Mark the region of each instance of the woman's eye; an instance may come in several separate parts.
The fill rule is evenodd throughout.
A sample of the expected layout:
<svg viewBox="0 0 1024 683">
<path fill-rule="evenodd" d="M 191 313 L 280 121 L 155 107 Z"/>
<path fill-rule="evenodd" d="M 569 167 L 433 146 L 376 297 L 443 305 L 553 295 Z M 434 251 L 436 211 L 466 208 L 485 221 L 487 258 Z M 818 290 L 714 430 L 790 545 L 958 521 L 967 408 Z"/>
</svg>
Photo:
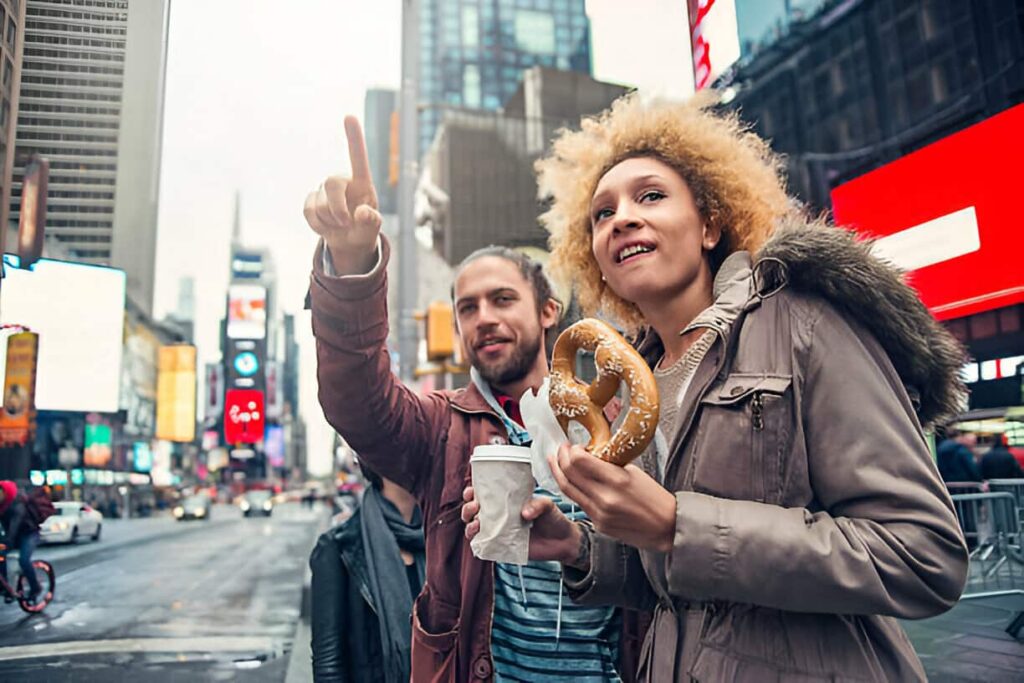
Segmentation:
<svg viewBox="0 0 1024 683">
<path fill-rule="evenodd" d="M 595 223 L 606 218 L 610 217 L 613 213 L 610 209 L 604 208 L 605 209 L 600 209 L 595 213 L 593 219 Z"/>
<path fill-rule="evenodd" d="M 657 201 L 664 198 L 665 194 L 659 191 L 653 190 L 644 193 L 641 197 L 641 202 L 652 202 Z"/>
</svg>

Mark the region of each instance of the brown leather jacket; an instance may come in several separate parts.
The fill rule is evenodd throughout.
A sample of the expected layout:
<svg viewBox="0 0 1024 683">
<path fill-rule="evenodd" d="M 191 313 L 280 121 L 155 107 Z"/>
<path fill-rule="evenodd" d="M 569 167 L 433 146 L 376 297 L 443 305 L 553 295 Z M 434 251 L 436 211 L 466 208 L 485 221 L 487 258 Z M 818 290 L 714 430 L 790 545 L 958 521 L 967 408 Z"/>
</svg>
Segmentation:
<svg viewBox="0 0 1024 683">
<path fill-rule="evenodd" d="M 681 400 L 682 421 L 666 469 L 666 487 L 677 494 L 677 524 L 671 553 L 641 552 L 595 533 L 590 574 L 567 572 L 569 592 L 579 602 L 656 609 L 641 658 L 640 679 L 652 681 L 924 681 L 924 670 L 896 618 L 923 618 L 946 611 L 959 599 L 966 578 L 967 551 L 949 498 L 931 458 L 921 425 L 954 408 L 961 390 L 956 374 L 963 354 L 892 270 L 871 258 L 841 230 L 798 226 L 780 231 L 759 255 L 763 262 L 752 270 L 748 254 L 732 254 L 715 278 L 715 305 L 691 325 L 714 328 L 719 336 Z M 640 347 L 651 362 L 661 355 L 660 342 L 649 334 Z"/>
<path fill-rule="evenodd" d="M 313 331 L 317 341 L 319 399 L 329 423 L 344 437 L 371 469 L 418 496 L 424 520 L 427 565 L 425 587 L 413 606 L 412 681 L 485 681 L 493 679 L 490 645 L 494 592 L 493 564 L 474 558 L 461 521 L 462 492 L 470 482 L 469 457 L 475 445 L 507 442 L 507 430 L 474 385 L 458 391 L 437 391 L 418 395 L 396 379 L 385 343 L 388 335 L 385 268 L 391 251 L 385 238 L 381 239 L 381 265 L 368 276 L 333 278 L 324 274 L 321 248 L 315 253 L 310 292 Z M 625 627 L 620 650 L 625 681 L 632 680 L 640 645 L 640 634 Z M 634 623 L 636 615 L 624 615 L 626 624 Z"/>
</svg>

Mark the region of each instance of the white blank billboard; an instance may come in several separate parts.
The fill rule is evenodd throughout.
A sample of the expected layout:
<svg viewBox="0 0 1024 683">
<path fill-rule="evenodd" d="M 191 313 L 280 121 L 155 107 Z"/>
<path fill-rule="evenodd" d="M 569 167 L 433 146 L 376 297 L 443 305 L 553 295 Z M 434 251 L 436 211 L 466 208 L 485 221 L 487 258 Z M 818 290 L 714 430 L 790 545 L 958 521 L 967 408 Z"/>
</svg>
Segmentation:
<svg viewBox="0 0 1024 683">
<path fill-rule="evenodd" d="M 4 255 L 4 277 L 0 290 L 0 323 L 24 325 L 39 334 L 39 357 L 37 373 L 36 409 L 90 412 L 117 412 L 123 340 L 126 280 L 124 271 L 113 268 L 45 259 L 41 259 L 29 270 L 16 269 L 17 256 Z M 0 378 L 3 369 L 0 359 Z"/>
</svg>

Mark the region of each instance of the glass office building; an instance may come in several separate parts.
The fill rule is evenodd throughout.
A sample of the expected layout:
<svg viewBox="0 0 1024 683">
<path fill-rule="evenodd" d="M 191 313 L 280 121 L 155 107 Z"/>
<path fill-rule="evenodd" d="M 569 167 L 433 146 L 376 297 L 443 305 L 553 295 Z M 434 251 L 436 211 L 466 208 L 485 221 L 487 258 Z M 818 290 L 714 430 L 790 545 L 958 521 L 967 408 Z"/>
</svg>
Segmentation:
<svg viewBox="0 0 1024 683">
<path fill-rule="evenodd" d="M 420 155 L 427 150 L 447 108 L 496 110 L 515 92 L 524 69 L 539 66 L 591 74 L 591 46 L 589 22 L 585 12 L 585 0 L 423 0 L 420 6 L 419 119 Z"/>
</svg>

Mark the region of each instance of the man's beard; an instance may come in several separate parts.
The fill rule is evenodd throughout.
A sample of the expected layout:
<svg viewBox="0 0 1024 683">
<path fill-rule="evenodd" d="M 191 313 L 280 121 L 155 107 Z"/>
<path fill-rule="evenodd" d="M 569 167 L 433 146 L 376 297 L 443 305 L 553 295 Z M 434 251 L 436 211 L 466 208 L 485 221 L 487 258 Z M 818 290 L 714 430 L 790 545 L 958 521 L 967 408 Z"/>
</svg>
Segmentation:
<svg viewBox="0 0 1024 683">
<path fill-rule="evenodd" d="M 475 350 L 472 353 L 471 363 L 485 381 L 492 386 L 499 386 L 520 380 L 532 370 L 540 350 L 541 336 L 539 335 L 515 348 L 508 359 L 489 365 L 482 364 Z"/>
</svg>

